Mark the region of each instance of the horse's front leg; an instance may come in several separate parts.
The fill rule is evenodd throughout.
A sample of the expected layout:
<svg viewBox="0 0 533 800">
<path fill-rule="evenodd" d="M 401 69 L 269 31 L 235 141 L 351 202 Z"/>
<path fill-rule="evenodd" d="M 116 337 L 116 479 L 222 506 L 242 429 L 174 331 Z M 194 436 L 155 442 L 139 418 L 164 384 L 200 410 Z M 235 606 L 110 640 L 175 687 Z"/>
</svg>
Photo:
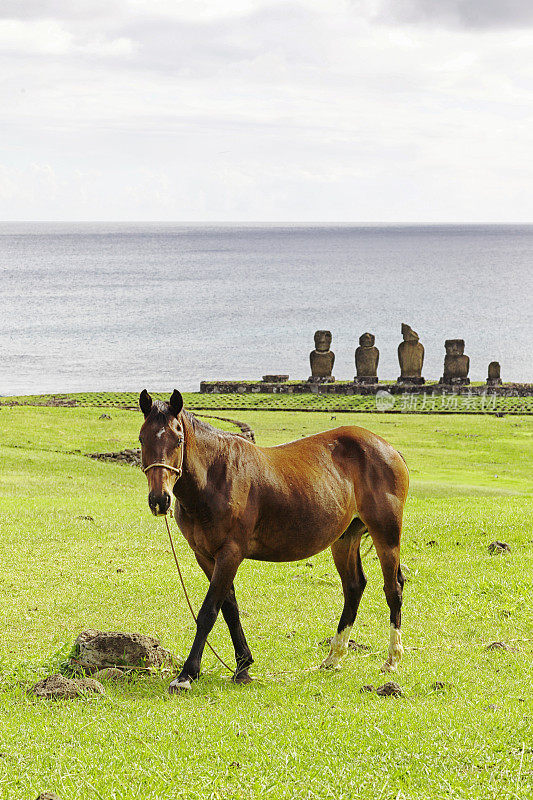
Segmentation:
<svg viewBox="0 0 533 800">
<path fill-rule="evenodd" d="M 246 684 L 252 681 L 248 669 L 254 661 L 241 624 L 240 615 L 233 583 L 221 607 L 221 612 L 227 624 L 235 651 L 236 667 L 232 681 L 238 684 Z M 195 552 L 195 559 L 211 582 L 215 564 L 215 560 Z"/>
<path fill-rule="evenodd" d="M 240 552 L 234 545 L 230 545 L 220 550 L 215 560 L 215 564 L 208 591 L 197 617 L 197 630 L 191 650 L 178 676 L 170 685 L 169 689 L 171 693 L 191 689 L 191 681 L 198 678 L 200 671 L 201 659 L 207 638 L 213 627 L 221 607 L 229 592 L 242 559 Z"/>
</svg>

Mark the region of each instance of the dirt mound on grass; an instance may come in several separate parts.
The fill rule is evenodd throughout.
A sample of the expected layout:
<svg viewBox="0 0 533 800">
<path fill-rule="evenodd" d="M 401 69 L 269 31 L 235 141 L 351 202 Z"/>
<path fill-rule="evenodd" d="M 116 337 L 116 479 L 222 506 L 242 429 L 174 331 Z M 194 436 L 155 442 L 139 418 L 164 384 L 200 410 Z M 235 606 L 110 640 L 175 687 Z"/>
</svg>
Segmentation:
<svg viewBox="0 0 533 800">
<path fill-rule="evenodd" d="M 134 449 L 127 449 L 115 452 L 94 453 L 86 454 L 91 458 L 99 460 L 109 461 L 130 464 L 134 466 L 141 466 L 141 451 L 139 447 Z"/>
<path fill-rule="evenodd" d="M 175 666 L 182 660 L 163 647 L 157 638 L 137 633 L 107 632 L 95 630 L 87 630 L 78 635 L 69 658 L 69 669 L 77 668 L 90 673 L 96 672 L 106 668 L 115 668 L 119 667 L 146 670 Z"/>
<path fill-rule="evenodd" d="M 91 678 L 82 678 L 74 679 L 68 678 L 60 674 L 54 674 L 40 681 L 30 689 L 30 694 L 43 699 L 70 699 L 95 692 L 100 694 L 104 694 L 104 688 L 100 682 Z"/>
</svg>

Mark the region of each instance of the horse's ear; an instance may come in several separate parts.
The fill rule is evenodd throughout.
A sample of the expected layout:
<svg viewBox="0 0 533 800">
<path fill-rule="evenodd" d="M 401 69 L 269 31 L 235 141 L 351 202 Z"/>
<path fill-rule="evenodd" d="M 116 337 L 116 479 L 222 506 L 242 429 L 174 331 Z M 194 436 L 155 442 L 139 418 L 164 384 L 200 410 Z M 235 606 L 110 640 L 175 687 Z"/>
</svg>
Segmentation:
<svg viewBox="0 0 533 800">
<path fill-rule="evenodd" d="M 169 405 L 170 410 L 176 418 L 181 411 L 183 407 L 183 399 L 181 393 L 177 390 L 175 388 L 170 398 Z"/>
<path fill-rule="evenodd" d="M 145 417 L 146 418 L 150 412 L 152 407 L 152 399 L 145 388 L 140 394 L 139 401 L 139 405 Z"/>
</svg>

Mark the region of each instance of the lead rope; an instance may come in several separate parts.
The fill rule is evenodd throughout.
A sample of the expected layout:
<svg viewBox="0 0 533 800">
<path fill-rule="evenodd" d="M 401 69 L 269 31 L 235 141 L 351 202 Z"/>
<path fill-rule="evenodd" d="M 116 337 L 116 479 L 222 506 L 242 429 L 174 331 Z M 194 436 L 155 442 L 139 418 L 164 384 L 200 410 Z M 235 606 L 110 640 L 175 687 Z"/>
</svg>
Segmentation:
<svg viewBox="0 0 533 800">
<path fill-rule="evenodd" d="M 197 618 L 195 614 L 191 603 L 188 594 L 177 557 L 169 524 L 167 515 L 165 515 L 165 521 L 170 542 L 172 551 L 177 568 L 178 573 L 185 597 L 192 616 L 196 624 Z M 211 646 L 210 642 L 206 639 L 206 644 L 222 665 L 233 674 L 236 671 L 226 663 L 218 654 L 215 649 Z"/>
</svg>

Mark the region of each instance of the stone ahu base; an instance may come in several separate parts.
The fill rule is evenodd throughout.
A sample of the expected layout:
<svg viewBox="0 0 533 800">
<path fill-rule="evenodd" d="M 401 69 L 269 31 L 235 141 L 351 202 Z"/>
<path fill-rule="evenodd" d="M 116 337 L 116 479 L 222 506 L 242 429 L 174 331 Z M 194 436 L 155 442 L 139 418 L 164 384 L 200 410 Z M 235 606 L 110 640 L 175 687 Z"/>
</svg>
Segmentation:
<svg viewBox="0 0 533 800">
<path fill-rule="evenodd" d="M 533 384 L 517 383 L 510 383 L 495 385 L 487 383 L 478 385 L 451 385 L 440 383 L 410 384 L 406 382 L 383 383 L 337 382 L 328 383 L 322 379 L 320 382 L 303 381 L 299 382 L 277 382 L 201 381 L 199 392 L 209 394 L 236 394 L 261 393 L 284 394 L 302 394 L 306 393 L 344 395 L 372 395 L 382 391 L 392 394 L 455 394 L 482 395 L 489 392 L 498 396 L 533 396 Z"/>
</svg>

